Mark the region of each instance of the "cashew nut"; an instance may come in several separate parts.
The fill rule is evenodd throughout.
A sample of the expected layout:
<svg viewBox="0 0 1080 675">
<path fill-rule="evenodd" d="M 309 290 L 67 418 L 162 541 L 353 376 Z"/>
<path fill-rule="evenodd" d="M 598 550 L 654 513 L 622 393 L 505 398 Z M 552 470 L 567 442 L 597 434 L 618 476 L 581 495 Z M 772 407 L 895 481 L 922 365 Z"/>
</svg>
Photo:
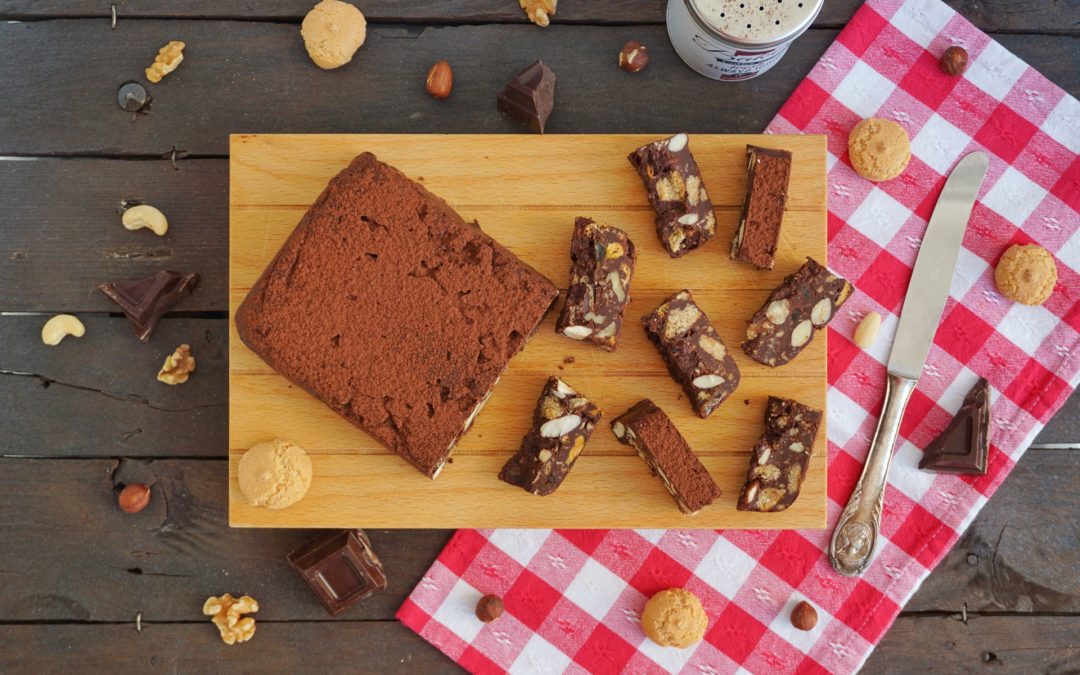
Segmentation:
<svg viewBox="0 0 1080 675">
<path fill-rule="evenodd" d="M 67 314 L 61 314 L 53 317 L 46 322 L 42 329 L 41 337 L 43 342 L 47 345 L 53 346 L 57 345 L 68 335 L 72 335 L 76 337 L 82 337 L 85 333 L 85 327 L 77 317 Z"/>
<path fill-rule="evenodd" d="M 164 214 L 158 209 L 149 205 L 142 204 L 127 209 L 122 216 L 122 223 L 127 230 L 136 230 L 142 228 L 148 228 L 159 236 L 163 236 L 168 228 L 168 223 Z"/>
</svg>

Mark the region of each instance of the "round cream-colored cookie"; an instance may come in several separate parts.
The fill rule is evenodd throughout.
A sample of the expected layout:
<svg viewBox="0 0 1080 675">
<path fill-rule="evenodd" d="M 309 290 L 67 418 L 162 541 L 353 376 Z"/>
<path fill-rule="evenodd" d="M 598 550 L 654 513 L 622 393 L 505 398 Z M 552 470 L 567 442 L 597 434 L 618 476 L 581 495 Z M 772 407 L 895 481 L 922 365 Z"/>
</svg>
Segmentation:
<svg viewBox="0 0 1080 675">
<path fill-rule="evenodd" d="M 903 172 L 910 160 L 910 140 L 904 128 L 895 121 L 878 118 L 867 118 L 858 123 L 850 132 L 848 140 L 849 157 L 855 170 L 866 179 L 877 182 L 893 179 Z"/>
<path fill-rule="evenodd" d="M 323 69 L 334 69 L 349 63 L 356 52 L 364 42 L 366 37 L 366 21 L 359 9 L 348 3 L 337 0 L 323 0 L 310 10 L 303 20 L 301 32 L 307 50 L 314 63 Z"/>
<path fill-rule="evenodd" d="M 241 491 L 247 501 L 254 506 L 264 506 L 271 509 L 283 509 L 299 501 L 306 493 L 312 480 L 312 463 L 304 450 L 290 441 L 276 439 L 272 441 L 255 445 L 241 457 L 238 467 L 238 478 Z"/>
<path fill-rule="evenodd" d="M 693 593 L 681 588 L 670 588 L 659 592 L 652 596 L 647 603 L 641 616 L 641 625 L 647 637 L 658 645 L 685 648 L 700 641 L 706 632 L 708 620 L 701 602 Z"/>
<path fill-rule="evenodd" d="M 1041 305 L 1049 298 L 1056 284 L 1058 275 L 1055 262 L 1052 256 L 1046 249 L 1034 244 L 1011 246 L 1002 256 L 995 269 L 995 282 L 998 289 L 1003 295 L 1017 302 L 1028 305 Z"/>
</svg>

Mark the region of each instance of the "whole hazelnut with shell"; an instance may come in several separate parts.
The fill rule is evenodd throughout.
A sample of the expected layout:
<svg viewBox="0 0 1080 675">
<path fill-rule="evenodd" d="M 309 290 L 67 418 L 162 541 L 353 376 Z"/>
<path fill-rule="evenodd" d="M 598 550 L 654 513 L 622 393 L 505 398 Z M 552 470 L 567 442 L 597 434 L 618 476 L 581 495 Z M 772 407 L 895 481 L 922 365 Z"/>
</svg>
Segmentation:
<svg viewBox="0 0 1080 675">
<path fill-rule="evenodd" d="M 641 42 L 635 41 L 627 41 L 623 46 L 619 55 L 619 67 L 624 71 L 634 73 L 641 71 L 648 65 L 650 58 L 648 50 Z"/>
<path fill-rule="evenodd" d="M 968 55 L 965 49 L 959 46 L 951 46 L 945 50 L 940 59 L 939 64 L 941 71 L 949 75 L 959 76 L 966 70 L 968 63 Z"/>
</svg>

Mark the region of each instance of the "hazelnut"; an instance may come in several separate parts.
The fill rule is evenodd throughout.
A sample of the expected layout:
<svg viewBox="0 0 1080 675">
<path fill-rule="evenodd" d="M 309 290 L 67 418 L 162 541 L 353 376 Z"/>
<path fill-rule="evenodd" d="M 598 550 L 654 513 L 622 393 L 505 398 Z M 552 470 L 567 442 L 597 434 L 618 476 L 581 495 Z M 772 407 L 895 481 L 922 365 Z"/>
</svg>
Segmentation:
<svg viewBox="0 0 1080 675">
<path fill-rule="evenodd" d="M 968 63 L 968 55 L 965 49 L 959 46 L 951 46 L 945 50 L 940 59 L 939 65 L 942 72 L 950 75 L 959 76 L 966 70 Z"/>
<path fill-rule="evenodd" d="M 498 596 L 489 594 L 482 597 L 478 602 L 476 608 L 476 615 L 479 620 L 486 623 L 492 622 L 497 619 L 503 614 L 504 606 L 502 599 Z"/>
<path fill-rule="evenodd" d="M 434 64 L 430 69 L 427 75 L 426 84 L 426 90 L 429 95 L 436 99 L 446 99 L 451 93 L 453 82 L 453 76 L 450 64 L 447 61 L 443 60 Z"/>
<path fill-rule="evenodd" d="M 150 500 L 150 489 L 147 485 L 141 484 L 128 484 L 123 488 L 118 497 L 118 504 L 120 509 L 126 513 L 133 514 L 138 513 L 144 509 L 148 504 Z"/>
<path fill-rule="evenodd" d="M 619 56 L 619 67 L 624 71 L 633 73 L 641 71 L 648 65 L 650 58 L 647 48 L 641 43 L 637 41 L 627 41 L 623 46 Z"/>
<path fill-rule="evenodd" d="M 817 613 L 814 607 L 805 601 L 801 601 L 794 606 L 791 615 L 791 621 L 793 626 L 799 630 L 808 631 L 812 630 L 816 626 L 817 620 Z"/>
</svg>

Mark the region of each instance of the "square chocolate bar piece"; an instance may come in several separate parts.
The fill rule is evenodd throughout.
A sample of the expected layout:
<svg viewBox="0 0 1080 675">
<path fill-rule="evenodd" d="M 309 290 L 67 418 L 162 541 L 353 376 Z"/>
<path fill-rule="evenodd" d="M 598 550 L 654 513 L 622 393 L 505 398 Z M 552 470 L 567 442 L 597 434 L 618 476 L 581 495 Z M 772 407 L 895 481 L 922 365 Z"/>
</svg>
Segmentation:
<svg viewBox="0 0 1080 675">
<path fill-rule="evenodd" d="M 381 563 L 373 551 L 366 535 L 362 530 L 355 529 L 331 532 L 317 537 L 288 556 L 289 563 L 302 577 L 330 615 L 336 615 L 378 591 L 385 589 L 387 582 Z"/>
</svg>

